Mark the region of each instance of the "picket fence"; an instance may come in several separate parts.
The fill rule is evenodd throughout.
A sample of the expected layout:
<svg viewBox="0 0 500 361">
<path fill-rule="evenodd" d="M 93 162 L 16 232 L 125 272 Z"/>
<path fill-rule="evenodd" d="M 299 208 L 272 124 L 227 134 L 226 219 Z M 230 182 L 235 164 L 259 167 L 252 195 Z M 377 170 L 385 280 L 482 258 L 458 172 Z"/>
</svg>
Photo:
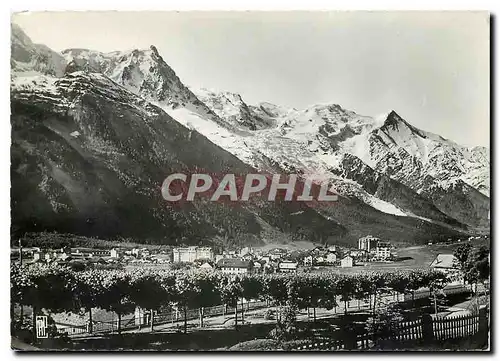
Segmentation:
<svg viewBox="0 0 500 361">
<path fill-rule="evenodd" d="M 337 350 L 367 350 L 375 347 L 378 341 L 382 340 L 386 344 L 390 344 L 392 348 L 402 348 L 416 346 L 429 346 L 441 343 L 445 341 L 474 340 L 476 345 L 479 347 L 487 346 L 489 329 L 487 307 L 481 307 L 477 313 L 454 316 L 442 316 L 434 317 L 430 315 L 426 315 L 414 321 L 404 321 L 398 324 L 396 328 L 390 335 L 382 336 L 375 341 L 373 335 L 367 333 L 339 332 L 332 335 L 333 339 L 326 342 L 307 342 L 292 349 L 293 351 L 312 350 L 322 351 Z"/>
</svg>

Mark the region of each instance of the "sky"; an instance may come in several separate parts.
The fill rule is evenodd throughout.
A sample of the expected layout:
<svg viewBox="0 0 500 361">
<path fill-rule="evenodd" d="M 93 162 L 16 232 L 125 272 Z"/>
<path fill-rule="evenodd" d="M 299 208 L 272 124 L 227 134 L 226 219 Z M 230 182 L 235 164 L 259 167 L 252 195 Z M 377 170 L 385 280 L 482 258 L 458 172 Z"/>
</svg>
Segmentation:
<svg viewBox="0 0 500 361">
<path fill-rule="evenodd" d="M 485 12 L 39 12 L 13 15 L 12 21 L 20 25 L 35 43 L 42 43 L 57 51 L 69 48 L 86 48 L 105 52 L 109 51 L 147 48 L 154 44 L 164 59 L 186 85 L 239 93 L 248 104 L 264 101 L 300 109 L 316 104 L 337 104 L 363 115 L 375 116 L 394 110 L 408 122 L 421 129 L 433 132 L 462 144 L 489 146 L 490 124 L 489 15 Z"/>
</svg>

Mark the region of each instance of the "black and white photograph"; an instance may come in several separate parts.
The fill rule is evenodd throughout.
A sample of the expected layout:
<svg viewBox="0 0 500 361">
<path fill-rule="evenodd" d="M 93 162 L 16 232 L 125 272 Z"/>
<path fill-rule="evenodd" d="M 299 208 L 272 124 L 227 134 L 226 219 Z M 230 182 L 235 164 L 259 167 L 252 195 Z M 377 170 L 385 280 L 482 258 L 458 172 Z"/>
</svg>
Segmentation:
<svg viewBox="0 0 500 361">
<path fill-rule="evenodd" d="M 486 11 L 28 11 L 10 13 L 10 342 L 13 351 L 56 352 L 120 351 L 311 352 L 491 351 L 491 271 L 490 170 L 491 144 L 490 33 L 493 17 Z"/>
</svg>

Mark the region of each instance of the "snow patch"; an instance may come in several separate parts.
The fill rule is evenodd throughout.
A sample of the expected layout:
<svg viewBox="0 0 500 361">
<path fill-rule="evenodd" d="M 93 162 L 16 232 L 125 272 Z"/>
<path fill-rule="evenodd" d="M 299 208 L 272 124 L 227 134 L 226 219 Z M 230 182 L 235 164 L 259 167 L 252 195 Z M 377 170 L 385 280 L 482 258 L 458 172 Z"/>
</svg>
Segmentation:
<svg viewBox="0 0 500 361">
<path fill-rule="evenodd" d="M 364 199 L 365 202 L 374 208 L 385 213 L 394 215 L 399 216 L 408 216 L 408 215 L 392 204 L 375 197 L 370 195 L 370 196 Z"/>
<path fill-rule="evenodd" d="M 245 143 L 244 138 L 243 138 L 232 133 L 228 130 L 210 120 L 208 120 L 193 112 L 185 108 L 181 108 L 171 109 L 173 108 L 162 106 L 163 110 L 180 123 L 190 129 L 194 129 L 205 136 L 216 145 L 233 154 L 243 161 L 248 164 L 253 165 L 254 161 L 254 156 L 252 151 Z"/>
</svg>

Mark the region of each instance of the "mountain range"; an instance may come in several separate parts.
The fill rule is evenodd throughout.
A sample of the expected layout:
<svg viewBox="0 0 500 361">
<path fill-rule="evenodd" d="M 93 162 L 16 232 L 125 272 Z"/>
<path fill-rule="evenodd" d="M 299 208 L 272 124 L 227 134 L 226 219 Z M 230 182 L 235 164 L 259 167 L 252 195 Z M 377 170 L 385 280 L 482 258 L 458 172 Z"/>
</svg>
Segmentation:
<svg viewBox="0 0 500 361">
<path fill-rule="evenodd" d="M 489 148 L 467 147 L 415 127 L 393 110 L 375 117 L 360 115 L 337 104 L 318 104 L 299 110 L 269 103 L 247 104 L 238 93 L 190 88 L 183 83 L 153 45 L 148 49 L 106 53 L 85 49 L 68 49 L 59 53 L 31 41 L 21 28 L 13 23 L 11 51 L 11 113 L 12 135 L 11 160 L 11 200 L 13 232 L 50 230 L 110 238 L 122 236 L 168 244 L 204 244 L 208 243 L 253 244 L 307 241 L 351 244 L 360 237 L 370 234 L 398 243 L 412 244 L 489 232 L 490 186 Z M 202 201 L 175 206 L 162 200 L 160 190 L 163 179 L 171 173 L 184 170 L 217 173 L 293 173 L 301 175 L 301 180 L 327 181 L 339 196 L 339 201 L 319 208 L 299 202 L 250 202 L 237 205 Z"/>
</svg>

